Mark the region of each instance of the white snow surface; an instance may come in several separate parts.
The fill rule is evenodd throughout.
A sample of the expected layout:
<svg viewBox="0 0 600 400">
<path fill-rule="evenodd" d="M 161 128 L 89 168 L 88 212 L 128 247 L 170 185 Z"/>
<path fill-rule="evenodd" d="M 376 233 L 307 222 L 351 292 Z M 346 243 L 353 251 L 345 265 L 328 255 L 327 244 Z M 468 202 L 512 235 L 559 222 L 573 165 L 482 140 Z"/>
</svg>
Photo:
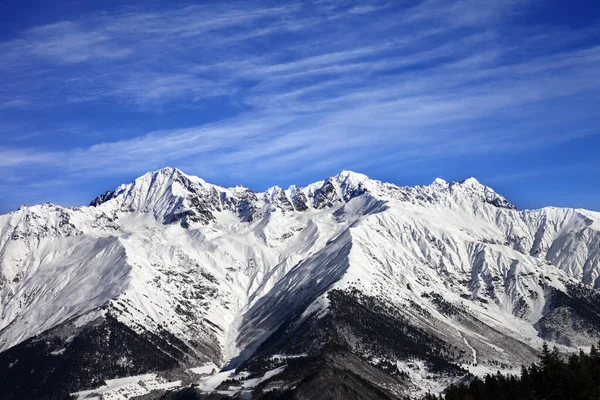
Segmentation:
<svg viewBox="0 0 600 400">
<path fill-rule="evenodd" d="M 492 344 L 440 314 L 423 300 L 422 293 L 441 292 L 446 300 L 462 304 L 484 321 L 522 342 L 537 346 L 541 343 L 533 326 L 543 314 L 548 287 L 563 287 L 566 282 L 579 282 L 598 287 L 600 270 L 600 213 L 585 210 L 549 207 L 537 210 L 518 211 L 506 199 L 473 178 L 451 184 L 438 178 L 429 186 L 399 187 L 348 171 L 304 187 L 272 188 L 257 194 L 244 187 L 223 188 L 169 167 L 146 174 L 96 201 L 95 206 L 66 208 L 50 204 L 26 207 L 0 217 L 0 352 L 71 319 L 81 325 L 104 315 L 102 307 L 109 304 L 124 311 L 117 318 L 135 330 L 165 329 L 184 341 L 214 343 L 220 354 L 197 356 L 217 366 L 247 356 L 294 311 L 327 312 L 326 292 L 334 288 L 356 287 L 367 293 L 381 295 L 398 305 L 413 301 L 422 304 L 435 317 L 452 327 L 452 333 L 476 363 L 481 363 L 480 346 L 492 349 Z M 194 309 L 195 319 L 178 311 L 182 308 Z"/>
<path fill-rule="evenodd" d="M 117 379 L 107 381 L 106 384 L 96 389 L 78 392 L 70 394 L 78 400 L 127 400 L 150 393 L 156 390 L 167 390 L 177 388 L 181 386 L 181 381 L 175 381 L 169 382 L 160 377 L 155 374 L 145 374 L 141 375 Z"/>
</svg>

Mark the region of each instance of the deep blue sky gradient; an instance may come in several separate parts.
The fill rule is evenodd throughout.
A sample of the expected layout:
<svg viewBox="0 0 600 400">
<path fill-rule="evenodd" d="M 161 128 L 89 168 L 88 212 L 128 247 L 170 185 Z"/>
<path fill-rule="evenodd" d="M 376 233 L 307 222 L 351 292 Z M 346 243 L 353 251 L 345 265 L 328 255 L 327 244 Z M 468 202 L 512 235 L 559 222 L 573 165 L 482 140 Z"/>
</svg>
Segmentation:
<svg viewBox="0 0 600 400">
<path fill-rule="evenodd" d="M 306 184 L 348 169 L 401 185 L 428 184 L 436 177 L 457 181 L 474 176 L 524 209 L 549 205 L 600 209 L 600 4 L 592 1 L 479 1 L 471 0 L 247 2 L 29 1 L 0 0 L 0 212 L 47 201 L 69 206 L 85 204 L 100 193 L 154 169 L 170 165 L 223 186 L 242 184 L 259 191 L 273 185 Z"/>
</svg>

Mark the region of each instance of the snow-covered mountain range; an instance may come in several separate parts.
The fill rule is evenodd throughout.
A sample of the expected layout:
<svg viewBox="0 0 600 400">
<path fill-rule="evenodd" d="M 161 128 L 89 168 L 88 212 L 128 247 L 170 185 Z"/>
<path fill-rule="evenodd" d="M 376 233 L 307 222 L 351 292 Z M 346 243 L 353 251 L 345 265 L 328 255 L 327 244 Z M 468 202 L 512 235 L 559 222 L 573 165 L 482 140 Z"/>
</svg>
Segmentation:
<svg viewBox="0 0 600 400">
<path fill-rule="evenodd" d="M 600 329 L 600 213 L 579 209 L 553 208 L 521 211 L 501 195 L 472 178 L 452 184 L 438 178 L 429 186 L 401 187 L 347 171 L 305 187 L 273 188 L 258 194 L 242 186 L 223 188 L 170 167 L 142 176 L 96 198 L 88 207 L 65 208 L 50 204 L 23 208 L 0 217 L 0 376 L 9 377 L 0 384 L 0 392 L 11 398 L 61 398 L 76 393 L 81 398 L 131 398 L 140 394 L 152 399 L 174 388 L 196 382 L 195 394 L 216 392 L 223 396 L 260 396 L 296 393 L 298 399 L 328 387 L 340 371 L 347 373 L 358 398 L 385 398 L 440 390 L 447 384 L 469 375 L 516 367 L 534 360 L 543 341 L 552 341 L 566 352 L 598 341 Z"/>
</svg>

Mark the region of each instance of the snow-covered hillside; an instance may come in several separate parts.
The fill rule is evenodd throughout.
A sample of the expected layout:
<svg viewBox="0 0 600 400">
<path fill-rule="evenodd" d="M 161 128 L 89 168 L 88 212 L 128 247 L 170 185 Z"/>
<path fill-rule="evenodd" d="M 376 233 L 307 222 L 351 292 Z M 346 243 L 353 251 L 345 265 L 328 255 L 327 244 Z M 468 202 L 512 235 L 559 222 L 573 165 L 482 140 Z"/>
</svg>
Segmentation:
<svg viewBox="0 0 600 400">
<path fill-rule="evenodd" d="M 50 204 L 23 208 L 0 217 L 0 351 L 13 362 L 19 358 L 17 348 L 44 340 L 48 351 L 69 354 L 71 344 L 103 325 L 144 339 L 144 343 L 165 340 L 159 347 L 183 371 L 206 364 L 236 367 L 266 351 L 271 335 L 292 323 L 323 318 L 330 312 L 331 293 L 357 293 L 395 308 L 412 326 L 452 347 L 453 362 L 476 373 L 501 367 L 509 369 L 531 360 L 544 338 L 568 347 L 585 346 L 597 339 L 600 325 L 579 308 L 593 304 L 600 281 L 600 213 L 583 210 L 552 208 L 518 211 L 509 201 L 473 178 L 451 183 L 438 179 L 428 186 L 400 187 L 347 171 L 305 187 L 271 188 L 261 194 L 244 187 L 222 188 L 170 167 L 147 174 L 95 199 L 89 207 L 64 208 Z M 106 363 L 120 363 L 121 370 L 99 374 L 99 380 L 158 371 L 159 366 L 148 366 L 131 348 L 127 354 L 107 355 Z M 426 368 L 418 373 L 402 359 L 390 354 L 386 362 L 397 363 L 419 388 L 436 389 L 436 384 L 414 378 L 429 375 Z M 352 351 L 375 366 L 381 362 L 354 337 Z M 94 388 L 91 382 L 70 383 L 72 392 Z"/>
</svg>

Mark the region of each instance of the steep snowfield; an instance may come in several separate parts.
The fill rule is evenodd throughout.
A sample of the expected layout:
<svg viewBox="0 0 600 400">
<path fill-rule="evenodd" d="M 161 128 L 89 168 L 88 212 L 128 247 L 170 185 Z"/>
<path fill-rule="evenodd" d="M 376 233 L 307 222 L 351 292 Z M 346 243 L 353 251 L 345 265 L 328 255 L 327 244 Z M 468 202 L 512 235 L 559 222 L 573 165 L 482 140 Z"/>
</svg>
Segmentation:
<svg viewBox="0 0 600 400">
<path fill-rule="evenodd" d="M 418 304 L 424 315 L 414 315 L 415 323 L 433 330 L 468 353 L 472 364 L 503 358 L 509 365 L 523 360 L 486 336 L 491 331 L 537 348 L 541 340 L 535 326 L 547 310 L 552 287 L 565 291 L 565 284 L 577 282 L 600 287 L 600 213 L 583 210 L 551 208 L 519 211 L 507 200 L 473 178 L 451 184 L 437 178 L 430 186 L 400 187 L 347 171 L 306 187 L 272 188 L 257 194 L 244 187 L 224 188 L 168 168 L 149 173 L 95 199 L 89 207 L 64 208 L 48 204 L 19 210 L 0 217 L 0 351 L 70 320 L 82 325 L 107 312 L 136 331 L 169 332 L 195 349 L 194 359 L 219 365 L 237 365 L 290 316 L 327 312 L 327 290 L 354 287 L 398 305 Z M 476 316 L 476 322 L 462 320 L 442 312 L 430 299 L 435 294 Z"/>
<path fill-rule="evenodd" d="M 12 346 L 32 336 L 43 332 L 73 317 L 79 316 L 104 304 L 124 292 L 129 286 L 131 278 L 131 267 L 127 262 L 126 251 L 118 237 L 91 238 L 80 236 L 76 237 L 58 238 L 52 241 L 44 240 L 37 245 L 16 241 L 4 245 L 2 265 L 7 267 L 2 275 L 3 280 L 1 296 L 2 316 L 0 323 L 0 348 L 4 349 Z"/>
</svg>

